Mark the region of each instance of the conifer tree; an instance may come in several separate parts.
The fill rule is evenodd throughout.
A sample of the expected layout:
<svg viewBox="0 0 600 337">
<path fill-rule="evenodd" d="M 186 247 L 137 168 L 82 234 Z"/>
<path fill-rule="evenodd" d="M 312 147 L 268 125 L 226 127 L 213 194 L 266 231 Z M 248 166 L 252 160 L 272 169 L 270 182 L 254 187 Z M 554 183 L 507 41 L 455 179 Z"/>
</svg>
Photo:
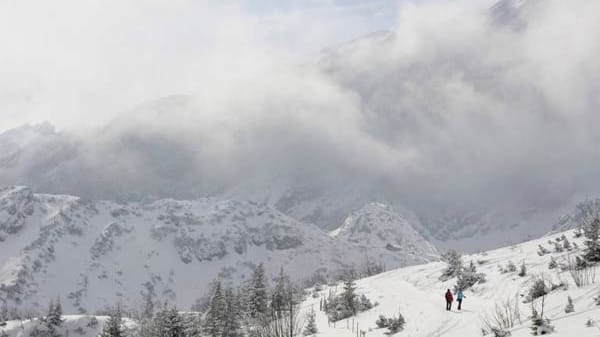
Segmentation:
<svg viewBox="0 0 600 337">
<path fill-rule="evenodd" d="M 584 227 L 584 235 L 586 239 L 584 243 L 585 245 L 584 256 L 585 260 L 592 262 L 600 262 L 600 219 L 594 219 L 593 221 Z"/>
<path fill-rule="evenodd" d="M 459 275 L 462 271 L 463 267 L 463 263 L 461 254 L 455 250 L 451 250 L 442 255 L 442 261 L 446 262 L 447 266 L 442 273 L 440 280 L 444 281 Z"/>
<path fill-rule="evenodd" d="M 230 287 L 225 292 L 225 300 L 226 310 L 223 317 L 224 327 L 223 337 L 239 337 L 243 336 L 243 333 L 241 323 L 241 318 L 239 306 L 239 298 Z"/>
<path fill-rule="evenodd" d="M 348 277 L 346 281 L 345 280 L 343 288 L 344 290 L 342 296 L 344 300 L 347 309 L 351 311 L 352 315 L 356 315 L 357 311 L 355 300 L 356 296 L 355 292 L 356 288 L 356 284 L 352 278 Z"/>
<path fill-rule="evenodd" d="M 555 269 L 558 265 L 556 260 L 552 257 L 551 257 L 548 267 L 550 269 Z"/>
<path fill-rule="evenodd" d="M 52 300 L 50 302 L 48 312 L 46 319 L 46 321 L 48 325 L 57 327 L 61 325 L 63 320 L 62 319 L 62 307 L 60 301 L 60 297 L 57 297 L 56 302 Z"/>
<path fill-rule="evenodd" d="M 180 315 L 175 307 L 167 311 L 165 317 L 166 317 L 166 321 L 164 333 L 161 337 L 184 337 L 184 329 L 183 322 Z"/>
<path fill-rule="evenodd" d="M 568 297 L 568 302 L 564 310 L 565 310 L 565 313 L 569 313 L 574 312 L 574 306 L 572 298 L 569 295 Z"/>
<path fill-rule="evenodd" d="M 168 328 L 168 306 L 167 302 L 163 303 L 163 304 L 161 309 L 157 311 L 151 321 L 150 325 L 151 337 L 162 337 L 165 333 Z"/>
<path fill-rule="evenodd" d="M 153 317 L 154 313 L 154 304 L 152 300 L 152 296 L 149 294 L 147 294 L 144 298 L 145 302 L 143 311 L 142 316 L 146 318 L 149 318 Z"/>
<path fill-rule="evenodd" d="M 277 319 L 281 318 L 285 309 L 286 285 L 286 278 L 282 267 L 280 273 L 277 279 L 277 283 L 273 291 L 271 303 L 272 318 Z"/>
<path fill-rule="evenodd" d="M 184 335 L 187 337 L 199 337 L 203 336 L 203 328 L 201 316 L 197 314 L 189 314 L 184 317 L 183 321 L 184 331 Z"/>
<path fill-rule="evenodd" d="M 543 325 L 543 320 L 539 315 L 537 311 L 533 305 L 532 306 L 531 323 L 531 331 L 532 335 L 537 335 L 538 333 L 538 328 Z"/>
<path fill-rule="evenodd" d="M 263 318 L 267 314 L 268 308 L 268 299 L 267 286 L 265 272 L 264 267 L 262 263 L 260 263 L 255 270 L 251 281 L 249 301 L 248 305 L 249 307 L 249 313 L 250 317 L 255 318 Z"/>
<path fill-rule="evenodd" d="M 308 336 L 315 335 L 318 331 L 316 324 L 316 315 L 314 309 L 313 309 L 309 312 L 308 316 L 308 320 L 304 330 L 303 333 L 304 336 Z"/>
<path fill-rule="evenodd" d="M 570 242 L 564 234 L 563 234 L 562 238 L 563 244 L 563 248 L 569 251 L 572 249 L 571 243 Z"/>
<path fill-rule="evenodd" d="M 9 320 L 8 308 L 6 304 L 7 303 L 3 303 L 1 308 L 0 309 L 0 324 L 4 324 L 7 320 Z"/>
<path fill-rule="evenodd" d="M 223 292 L 220 281 L 217 281 L 211 300 L 209 309 L 206 316 L 206 329 L 205 333 L 210 337 L 222 337 L 224 331 L 224 327 L 225 323 L 223 319 L 226 313 L 226 304 Z"/>
<path fill-rule="evenodd" d="M 527 269 L 525 264 L 524 261 L 523 261 L 521 265 L 520 270 L 518 274 L 518 276 L 523 277 L 527 275 Z"/>
<path fill-rule="evenodd" d="M 124 337 L 125 333 L 122 326 L 122 316 L 120 307 L 119 305 L 111 311 L 109 318 L 103 327 L 99 337 Z"/>
</svg>

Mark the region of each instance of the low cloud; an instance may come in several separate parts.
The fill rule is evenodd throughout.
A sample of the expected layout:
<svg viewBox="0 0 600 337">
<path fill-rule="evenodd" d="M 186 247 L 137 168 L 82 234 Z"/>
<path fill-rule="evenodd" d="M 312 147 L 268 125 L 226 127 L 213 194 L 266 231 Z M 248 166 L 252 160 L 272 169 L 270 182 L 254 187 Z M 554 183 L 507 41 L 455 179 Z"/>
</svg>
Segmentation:
<svg viewBox="0 0 600 337">
<path fill-rule="evenodd" d="M 349 18 L 356 18 L 362 30 L 371 27 L 371 21 L 360 16 L 318 16 L 316 21 L 298 11 L 252 15 L 243 6 L 205 2 L 153 2 L 143 7 L 127 2 L 104 6 L 86 2 L 70 4 L 87 15 L 65 20 L 59 10 L 50 19 L 34 12 L 30 20 L 48 22 L 56 29 L 39 37 L 40 25 L 22 33 L 29 43 L 45 46 L 54 52 L 16 60 L 21 54 L 2 56 L 2 63 L 19 63 L 10 80 L 0 80 L 3 105 L 64 124 L 72 147 L 65 159 L 53 164 L 52 178 L 29 175 L 21 181 L 48 189 L 99 197 L 126 196 L 202 196 L 242 189 L 266 190 L 278 184 L 291 188 L 346 191 L 350 184 L 364 192 L 392 199 L 422 213 L 463 211 L 509 204 L 533 207 L 561 202 L 575 195 L 598 191 L 600 162 L 597 150 L 600 94 L 600 64 L 595 60 L 600 53 L 600 3 L 588 1 L 448 1 L 400 2 L 393 32 L 375 34 L 343 44 L 333 43 Z M 28 65 L 42 79 L 32 80 L 17 71 Z M 310 53 L 316 41 L 334 45 L 322 53 Z M 31 172 L 29 163 L 23 162 L 12 171 Z M 4 175 L 3 184 L 18 179 L 19 174 Z M 11 24 L 23 26 L 5 15 L 4 28 Z M 14 38 L 8 42 L 9 48 L 17 48 L 21 43 Z M 71 36 L 67 46 L 59 46 L 64 34 Z M 76 91 L 73 102 L 64 98 Z M 82 124 L 93 128 L 77 132 Z M 20 112 L 7 120 L 20 120 Z M 126 107 L 148 100 L 134 109 Z M 303 47 L 289 46 L 300 40 Z"/>
</svg>

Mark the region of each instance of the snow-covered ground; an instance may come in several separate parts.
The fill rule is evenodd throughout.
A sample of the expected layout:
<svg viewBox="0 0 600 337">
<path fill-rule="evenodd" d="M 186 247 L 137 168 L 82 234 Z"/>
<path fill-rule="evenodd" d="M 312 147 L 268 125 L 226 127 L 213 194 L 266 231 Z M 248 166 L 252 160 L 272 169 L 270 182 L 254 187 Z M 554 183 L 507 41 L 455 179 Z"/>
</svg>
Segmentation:
<svg viewBox="0 0 600 337">
<path fill-rule="evenodd" d="M 508 299 L 517 300 L 521 319 L 511 331 L 513 337 L 530 336 L 531 303 L 525 303 L 525 299 L 535 277 L 543 275 L 548 281 L 557 284 L 563 281 L 567 286 L 550 292 L 545 301 L 545 317 L 550 318 L 556 330 L 553 336 L 600 336 L 600 306 L 595 306 L 594 299 L 600 291 L 600 273 L 596 284 L 578 288 L 569 273 L 558 268 L 550 270 L 548 266 L 552 256 L 560 264 L 575 256 L 580 250 L 557 253 L 548 242 L 563 235 L 559 233 L 547 237 L 504 248 L 462 257 L 465 264 L 472 260 L 476 263 L 478 271 L 486 274 L 487 282 L 477 285 L 465 292 L 462 312 L 457 310 L 455 302 L 451 312 L 445 310 L 444 292 L 455 285 L 455 278 L 442 283 L 439 278 L 445 266 L 443 262 L 437 262 L 398 269 L 357 281 L 357 294 L 364 294 L 373 301 L 378 301 L 379 305 L 369 311 L 358 314 L 354 319 L 329 324 L 325 313 L 319 311 L 320 298 L 310 298 L 302 304 L 303 310 L 314 308 L 317 314 L 318 336 L 337 337 L 357 336 L 356 329 L 352 330 L 352 321 L 361 330 L 366 331 L 366 336 L 386 336 L 387 329 L 376 329 L 375 322 L 379 315 L 392 316 L 400 311 L 406 320 L 405 328 L 397 336 L 426 337 L 442 336 L 447 337 L 482 336 L 483 319 L 491 313 L 496 304 Z M 505 267 L 510 260 L 517 265 L 517 272 L 500 273 L 499 266 Z M 564 232 L 569 241 L 578 243 L 579 249 L 583 248 L 582 238 L 575 239 L 572 231 Z M 567 314 L 564 310 L 567 303 L 567 296 L 571 296 L 574 302 L 575 311 Z M 527 266 L 527 275 L 523 277 L 518 276 L 519 267 L 522 262 Z M 537 254 L 539 244 L 552 252 L 541 257 Z M 326 296 L 333 287 L 326 287 L 320 294 Z M 587 320 L 595 321 L 595 327 L 586 327 Z M 343 287 L 337 286 L 332 290 L 340 292 Z M 535 302 L 538 306 L 541 300 Z"/>
<path fill-rule="evenodd" d="M 73 315 L 72 315 L 65 315 L 63 318 L 63 322 L 56 332 L 61 336 L 97 337 L 102 329 L 103 324 L 108 320 L 108 316 Z M 8 321 L 5 327 L 0 327 L 0 333 L 4 332 L 8 337 L 25 337 L 30 336 L 31 332 L 37 327 L 41 327 L 45 324 L 37 319 L 28 320 L 24 320 Z M 125 331 L 135 329 L 136 323 L 129 319 L 125 318 L 123 321 Z"/>
</svg>

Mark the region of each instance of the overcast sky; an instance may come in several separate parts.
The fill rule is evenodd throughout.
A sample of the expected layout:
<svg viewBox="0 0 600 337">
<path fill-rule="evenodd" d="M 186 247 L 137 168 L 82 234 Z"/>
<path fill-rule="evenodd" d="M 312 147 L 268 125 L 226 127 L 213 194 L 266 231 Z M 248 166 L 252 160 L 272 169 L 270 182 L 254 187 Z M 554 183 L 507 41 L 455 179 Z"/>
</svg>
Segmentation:
<svg viewBox="0 0 600 337">
<path fill-rule="evenodd" d="M 186 93 L 196 89 L 195 76 L 203 76 L 205 64 L 219 62 L 226 50 L 231 62 L 239 65 L 275 59 L 279 62 L 302 63 L 321 49 L 373 31 L 393 27 L 397 12 L 396 0 L 281 1 L 271 0 L 152 0 L 148 1 L 126 0 L 97 1 L 93 0 L 23 1 L 1 0 L 0 8 L 0 131 L 25 122 L 47 120 L 61 127 L 89 126 L 103 122 L 143 101 L 167 95 Z"/>
</svg>

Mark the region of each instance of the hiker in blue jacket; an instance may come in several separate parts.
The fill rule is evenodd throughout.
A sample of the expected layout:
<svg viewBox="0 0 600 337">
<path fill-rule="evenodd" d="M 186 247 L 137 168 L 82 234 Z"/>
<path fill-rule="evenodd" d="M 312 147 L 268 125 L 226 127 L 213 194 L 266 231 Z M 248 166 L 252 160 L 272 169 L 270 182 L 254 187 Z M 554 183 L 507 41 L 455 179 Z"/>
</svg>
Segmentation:
<svg viewBox="0 0 600 337">
<path fill-rule="evenodd" d="M 462 290 L 458 290 L 456 294 L 456 298 L 458 303 L 458 310 L 461 310 L 461 305 L 464 298 L 466 298 L 463 293 Z"/>
</svg>

